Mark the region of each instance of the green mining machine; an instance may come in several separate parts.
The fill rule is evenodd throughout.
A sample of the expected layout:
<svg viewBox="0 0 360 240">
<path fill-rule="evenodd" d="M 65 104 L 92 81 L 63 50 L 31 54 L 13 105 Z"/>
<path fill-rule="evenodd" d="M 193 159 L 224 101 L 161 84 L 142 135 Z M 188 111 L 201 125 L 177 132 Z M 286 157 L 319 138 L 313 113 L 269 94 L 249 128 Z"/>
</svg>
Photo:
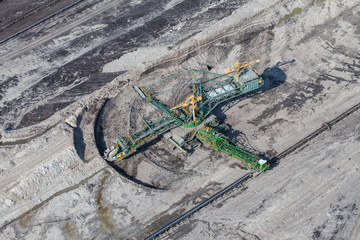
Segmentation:
<svg viewBox="0 0 360 240">
<path fill-rule="evenodd" d="M 224 74 L 219 74 L 201 70 L 191 69 L 163 79 L 159 81 L 145 85 L 134 86 L 134 88 L 142 99 L 160 109 L 165 115 L 158 119 L 152 121 L 144 119 L 142 125 L 136 130 L 130 133 L 125 137 L 119 136 L 119 139 L 114 142 L 114 146 L 105 152 L 106 158 L 111 161 L 118 161 L 126 158 L 136 152 L 139 147 L 162 135 L 173 143 L 181 150 L 185 153 L 187 152 L 181 147 L 190 140 L 196 137 L 202 142 L 217 150 L 225 153 L 240 160 L 245 167 L 255 170 L 259 172 L 266 170 L 269 166 L 266 160 L 263 160 L 259 157 L 242 149 L 212 127 L 215 121 L 209 120 L 209 116 L 213 109 L 221 103 L 240 96 L 257 89 L 264 84 L 262 78 L 253 70 L 244 68 L 251 64 L 259 62 L 259 60 L 242 63 L 237 62 L 233 68 L 226 69 Z M 183 98 L 186 97 L 179 105 L 174 102 L 177 98 Z"/>
</svg>

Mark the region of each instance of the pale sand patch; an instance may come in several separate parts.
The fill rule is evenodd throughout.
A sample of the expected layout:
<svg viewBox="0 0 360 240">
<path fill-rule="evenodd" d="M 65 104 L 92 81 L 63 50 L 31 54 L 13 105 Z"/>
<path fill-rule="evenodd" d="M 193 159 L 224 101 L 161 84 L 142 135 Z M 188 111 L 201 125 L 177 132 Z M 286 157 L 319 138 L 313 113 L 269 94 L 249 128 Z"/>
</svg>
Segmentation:
<svg viewBox="0 0 360 240">
<path fill-rule="evenodd" d="M 161 46 L 157 47 L 152 47 L 140 48 L 133 52 L 128 53 L 124 55 L 120 58 L 110 62 L 106 64 L 103 68 L 103 73 L 111 73 L 130 70 L 131 69 L 138 66 L 139 63 L 144 63 L 148 62 L 153 61 L 163 56 L 168 53 L 168 51 L 167 47 Z"/>
</svg>

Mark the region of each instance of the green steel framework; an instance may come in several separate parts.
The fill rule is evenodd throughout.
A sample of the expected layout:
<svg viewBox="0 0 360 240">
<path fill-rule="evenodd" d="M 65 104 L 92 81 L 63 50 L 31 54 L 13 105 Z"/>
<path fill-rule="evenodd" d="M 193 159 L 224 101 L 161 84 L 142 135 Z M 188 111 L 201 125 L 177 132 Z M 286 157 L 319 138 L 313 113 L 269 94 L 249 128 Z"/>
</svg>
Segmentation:
<svg viewBox="0 0 360 240">
<path fill-rule="evenodd" d="M 248 152 L 244 150 L 231 141 L 226 137 L 222 134 L 210 127 L 203 127 L 197 131 L 196 136 L 201 142 L 210 146 L 220 152 L 223 152 L 227 154 L 232 157 L 239 159 L 246 168 L 252 169 L 258 172 L 262 172 L 269 168 L 269 164 L 265 161 L 261 165 L 261 158 L 254 154 Z"/>
<path fill-rule="evenodd" d="M 259 88 L 263 85 L 263 81 L 261 77 L 256 74 L 256 77 L 239 83 L 238 85 L 235 81 L 234 75 L 230 74 L 220 74 L 193 69 L 188 70 L 153 83 L 145 85 L 134 86 L 140 97 L 165 113 L 165 116 L 153 121 L 145 120 L 140 128 L 124 137 L 119 136 L 119 138 L 113 145 L 118 149 L 112 156 L 113 159 L 118 160 L 124 159 L 134 153 L 141 146 L 176 127 L 194 128 L 201 124 L 202 121 L 208 117 L 212 110 L 219 104 Z M 178 109 L 173 110 L 159 98 L 163 94 L 182 88 L 185 86 L 192 86 L 192 94 L 195 96 L 201 96 L 202 100 L 198 102 L 195 113 L 197 121 L 193 122 L 192 114 L 187 114 L 183 111 Z M 217 146 L 225 152 L 239 159 L 243 150 L 229 145 L 222 139 Z M 174 86 L 157 92 L 153 92 L 148 89 L 171 80 L 180 77 L 186 81 Z M 231 91 L 225 91 L 214 98 L 209 98 L 207 94 L 221 88 L 227 87 L 231 86 Z M 201 141 L 201 129 L 195 134 Z M 252 169 L 251 164 L 247 166 L 249 160 L 244 160 L 244 165 Z M 245 76 L 247 72 L 253 70 L 245 70 Z M 246 159 L 250 159 L 245 153 Z"/>
<path fill-rule="evenodd" d="M 199 70 L 191 69 L 186 71 L 144 86 L 134 87 L 139 94 L 141 98 L 152 104 L 179 123 L 183 125 L 193 124 L 192 115 L 186 115 L 176 110 L 171 111 L 169 106 L 163 103 L 158 97 L 167 92 L 172 91 L 187 85 L 194 85 L 193 92 L 193 96 L 201 96 L 202 98 L 196 110 L 196 114 L 200 121 L 204 120 L 218 104 L 239 96 L 259 88 L 263 85 L 263 79 L 259 76 L 256 78 L 242 83 L 237 86 L 233 75 L 225 74 L 220 74 Z M 189 80 L 184 83 L 181 83 L 175 86 L 152 94 L 147 88 L 157 85 L 164 82 L 169 81 L 176 77 L 182 76 L 186 77 L 187 73 Z M 226 92 L 217 96 L 216 99 L 211 99 L 207 98 L 206 93 L 213 91 L 216 89 L 229 85 L 234 86 L 234 90 L 230 93 Z M 210 75 L 210 78 L 201 77 L 198 75 Z"/>
</svg>

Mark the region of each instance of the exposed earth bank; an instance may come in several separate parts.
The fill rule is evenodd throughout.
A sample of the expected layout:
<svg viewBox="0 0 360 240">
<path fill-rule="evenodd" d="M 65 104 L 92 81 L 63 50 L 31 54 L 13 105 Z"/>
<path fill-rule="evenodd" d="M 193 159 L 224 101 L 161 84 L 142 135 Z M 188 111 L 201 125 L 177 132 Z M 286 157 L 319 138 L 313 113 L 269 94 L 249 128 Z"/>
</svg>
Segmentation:
<svg viewBox="0 0 360 240">
<path fill-rule="evenodd" d="M 143 118 L 150 119 L 162 114 L 150 105 L 140 101 L 132 86 L 141 83 L 149 83 L 190 68 L 206 69 L 210 66 L 212 72 L 221 73 L 237 61 L 262 60 L 254 67 L 263 77 L 266 85 L 255 94 L 223 104 L 214 111 L 215 115 L 231 126 L 228 136 L 237 143 L 247 143 L 270 158 L 293 144 L 342 112 L 360 102 L 359 67 L 360 5 L 356 0 L 334 1 L 255 1 L 155 1 L 117 1 L 88 1 L 15 39 L 3 44 L 0 49 L 0 121 L 2 125 L 0 142 L 0 207 L 1 211 L 0 234 L 3 238 L 48 239 L 137 239 L 145 237 L 248 172 L 235 160 L 194 142 L 195 151 L 186 158 L 169 143 L 160 139 L 144 150 L 113 168 L 102 157 L 101 149 L 111 145 L 116 136 L 136 128 Z M 205 239 L 243 238 L 248 239 L 308 238 L 321 239 L 356 239 L 360 230 L 358 181 L 360 158 L 359 114 L 355 113 L 331 131 L 324 134 L 265 173 L 248 182 L 229 197 L 215 203 L 162 238 Z"/>
</svg>

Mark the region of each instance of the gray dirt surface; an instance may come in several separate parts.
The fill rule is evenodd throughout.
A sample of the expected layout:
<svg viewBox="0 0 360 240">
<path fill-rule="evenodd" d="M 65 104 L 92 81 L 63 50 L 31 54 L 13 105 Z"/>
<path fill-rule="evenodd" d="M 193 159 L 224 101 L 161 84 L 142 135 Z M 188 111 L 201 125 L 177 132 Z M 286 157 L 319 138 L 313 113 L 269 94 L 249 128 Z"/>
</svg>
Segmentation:
<svg viewBox="0 0 360 240">
<path fill-rule="evenodd" d="M 57 11 L 76 1 L 73 0 L 57 0 L 37 1 L 33 1 L 30 3 L 24 0 L 18 0 L 15 5 L 12 1 L 2 1 L 0 11 L 0 40 L 4 39 L 26 27 L 31 23 L 35 22 Z"/>
<path fill-rule="evenodd" d="M 263 153 L 269 158 L 286 149 L 341 113 L 360 102 L 360 69 L 359 42 L 360 3 L 355 0 L 298 0 L 198 1 L 182 0 L 150 1 L 134 0 L 98 1 L 88 0 L 0 46 L 0 239 L 142 239 L 249 172 L 238 161 L 193 141 L 194 152 L 186 158 L 168 142 L 159 138 L 128 159 L 116 165 L 106 162 L 102 157 L 103 152 L 119 134 L 123 135 L 138 127 L 143 118 L 153 120 L 163 114 L 149 104 L 141 101 L 132 87 L 140 82 L 146 84 L 191 68 L 206 69 L 210 66 L 213 73 L 222 73 L 236 61 L 262 60 L 259 64 L 253 65 L 266 81 L 264 87 L 253 93 L 219 105 L 213 113 L 230 126 L 227 136 L 254 152 Z M 284 159 L 270 170 L 252 179 L 228 195 L 218 200 L 160 238 L 168 239 L 356 239 L 360 235 L 359 206 L 359 113 L 357 112 L 311 142 L 304 148 Z M 186 89 L 164 96 L 171 106 L 181 101 L 187 93 Z M 15 10 L 10 1 L 0 1 L 0 6 L 10 6 Z M 34 20 L 30 15 L 26 20 Z"/>
<path fill-rule="evenodd" d="M 235 193 L 232 198 L 218 200 L 210 207 L 202 211 L 161 239 L 226 239 L 230 238 L 281 239 L 358 239 L 359 231 L 360 202 L 359 198 L 360 190 L 356 186 L 360 179 L 359 175 L 360 167 L 359 135 L 360 131 L 360 113 L 358 112 L 337 125 L 329 132 L 325 133 L 308 146 L 301 150 L 282 159 L 278 166 L 250 181 L 246 184 L 247 189 L 240 194 Z"/>
</svg>

